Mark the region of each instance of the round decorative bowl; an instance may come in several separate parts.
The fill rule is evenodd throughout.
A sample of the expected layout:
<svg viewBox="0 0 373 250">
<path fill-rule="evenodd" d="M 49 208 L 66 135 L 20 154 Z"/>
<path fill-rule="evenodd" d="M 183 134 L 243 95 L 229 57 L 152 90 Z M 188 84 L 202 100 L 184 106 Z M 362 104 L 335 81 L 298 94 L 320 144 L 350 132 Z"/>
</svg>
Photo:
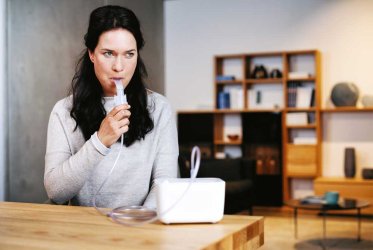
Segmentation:
<svg viewBox="0 0 373 250">
<path fill-rule="evenodd" d="M 332 90 L 331 95 L 331 99 L 334 105 L 338 107 L 341 106 L 356 106 L 357 101 L 359 96 L 359 91 L 356 85 L 352 83 L 343 82 L 335 85 Z"/>
<path fill-rule="evenodd" d="M 364 95 L 361 100 L 362 103 L 364 107 L 373 107 L 373 95 Z"/>
<path fill-rule="evenodd" d="M 227 136 L 230 141 L 237 141 L 239 139 L 239 135 L 237 134 L 231 134 L 227 135 Z"/>
</svg>

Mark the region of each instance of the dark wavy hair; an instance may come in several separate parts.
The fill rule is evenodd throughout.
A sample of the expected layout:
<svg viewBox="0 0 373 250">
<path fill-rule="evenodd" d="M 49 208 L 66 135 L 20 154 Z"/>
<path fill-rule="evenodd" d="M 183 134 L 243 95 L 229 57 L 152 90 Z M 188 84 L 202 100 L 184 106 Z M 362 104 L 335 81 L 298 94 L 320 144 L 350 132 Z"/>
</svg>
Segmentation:
<svg viewBox="0 0 373 250">
<path fill-rule="evenodd" d="M 94 132 L 98 131 L 100 125 L 106 114 L 102 101 L 103 91 L 94 71 L 94 66 L 89 57 L 89 51 L 94 51 L 98 43 L 99 38 L 101 34 L 107 31 L 120 28 L 125 29 L 132 33 L 137 43 L 137 50 L 140 51 L 144 45 L 144 40 L 141 32 L 139 20 L 132 11 L 124 7 L 108 5 L 95 9 L 90 16 L 88 30 L 84 37 L 86 49 L 82 53 L 82 55 L 78 62 L 72 82 L 70 92 L 73 97 L 72 108 L 69 115 L 76 121 L 76 126 L 74 132 L 79 126 L 84 136 L 85 140 L 88 140 Z M 146 134 L 150 132 L 154 127 L 154 123 L 149 114 L 147 98 L 147 92 L 143 78 L 147 78 L 147 71 L 138 51 L 138 56 L 137 65 L 133 76 L 125 90 L 128 102 L 131 106 L 131 113 L 129 129 L 124 138 L 124 145 L 129 146 L 137 140 L 144 139 Z"/>
</svg>

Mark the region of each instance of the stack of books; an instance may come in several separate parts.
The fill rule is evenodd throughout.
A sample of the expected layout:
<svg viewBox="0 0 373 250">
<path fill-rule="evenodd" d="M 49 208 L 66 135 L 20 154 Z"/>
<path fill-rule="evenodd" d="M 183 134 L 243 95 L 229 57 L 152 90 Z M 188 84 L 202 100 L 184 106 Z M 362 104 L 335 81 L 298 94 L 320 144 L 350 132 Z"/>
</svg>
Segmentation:
<svg viewBox="0 0 373 250">
<path fill-rule="evenodd" d="M 302 79 L 311 77 L 311 74 L 307 72 L 289 72 L 288 74 L 288 78 L 291 79 Z"/>
<path fill-rule="evenodd" d="M 286 113 L 286 124 L 289 125 L 307 125 L 308 123 L 307 112 L 293 112 L 291 113 Z"/>
<path fill-rule="evenodd" d="M 298 82 L 290 82 L 288 85 L 287 91 L 288 97 L 288 107 L 305 108 L 312 107 L 314 106 L 315 92 L 313 87 L 307 86 L 303 86 Z"/>
</svg>

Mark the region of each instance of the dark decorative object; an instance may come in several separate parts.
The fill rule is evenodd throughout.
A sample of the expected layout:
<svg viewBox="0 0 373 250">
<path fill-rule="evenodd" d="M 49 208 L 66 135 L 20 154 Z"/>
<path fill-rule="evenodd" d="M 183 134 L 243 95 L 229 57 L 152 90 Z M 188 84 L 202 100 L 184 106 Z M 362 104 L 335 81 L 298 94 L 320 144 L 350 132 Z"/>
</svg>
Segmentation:
<svg viewBox="0 0 373 250">
<path fill-rule="evenodd" d="M 373 179 L 373 168 L 363 168 L 362 171 L 362 178 L 365 179 Z"/>
<path fill-rule="evenodd" d="M 361 100 L 364 107 L 373 107 L 373 95 L 365 95 L 361 98 L 363 99 Z"/>
<path fill-rule="evenodd" d="M 266 68 L 262 65 L 256 65 L 253 72 L 252 77 L 252 78 L 259 79 L 267 78 L 268 76 L 268 74 Z"/>
<path fill-rule="evenodd" d="M 331 99 L 334 105 L 337 106 L 355 106 L 359 96 L 359 91 L 356 85 L 352 83 L 337 83 L 333 88 L 331 94 Z"/>
<path fill-rule="evenodd" d="M 227 136 L 230 141 L 237 141 L 239 139 L 239 135 L 237 134 L 231 134 L 227 135 Z"/>
<path fill-rule="evenodd" d="M 345 177 L 349 178 L 353 178 L 355 176 L 356 168 L 356 167 L 355 148 L 345 148 L 344 163 L 344 169 Z"/>
<path fill-rule="evenodd" d="M 278 69 L 273 69 L 270 74 L 270 78 L 281 78 L 282 76 L 282 74 L 280 70 Z"/>
</svg>

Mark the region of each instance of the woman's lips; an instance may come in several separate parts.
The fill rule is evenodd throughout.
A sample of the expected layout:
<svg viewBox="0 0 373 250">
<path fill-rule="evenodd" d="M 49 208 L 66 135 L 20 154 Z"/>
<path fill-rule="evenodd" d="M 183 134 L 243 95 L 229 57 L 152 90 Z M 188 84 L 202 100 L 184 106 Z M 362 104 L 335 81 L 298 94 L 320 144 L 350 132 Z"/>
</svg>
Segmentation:
<svg viewBox="0 0 373 250">
<path fill-rule="evenodd" d="M 121 81 L 122 83 L 123 78 L 110 78 L 111 83 L 115 84 L 115 81 Z"/>
</svg>

